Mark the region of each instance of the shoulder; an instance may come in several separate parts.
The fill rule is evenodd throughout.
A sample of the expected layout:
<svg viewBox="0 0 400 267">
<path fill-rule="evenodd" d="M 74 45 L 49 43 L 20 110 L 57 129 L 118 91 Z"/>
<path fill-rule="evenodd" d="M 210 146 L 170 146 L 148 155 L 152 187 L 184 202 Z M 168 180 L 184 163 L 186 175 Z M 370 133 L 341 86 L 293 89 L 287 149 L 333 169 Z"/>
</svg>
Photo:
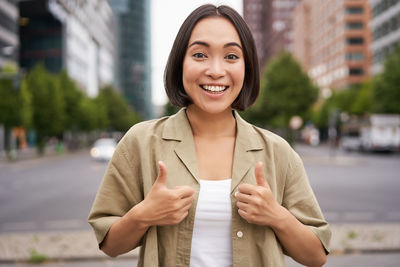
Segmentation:
<svg viewBox="0 0 400 267">
<path fill-rule="evenodd" d="M 130 145 L 134 143 L 140 144 L 142 146 L 146 144 L 149 145 L 154 145 L 154 141 L 164 139 L 181 140 L 183 136 L 191 131 L 184 109 L 181 109 L 179 112 L 173 115 L 151 120 L 145 121 L 138 123 L 131 127 L 122 139 L 121 142 L 125 144 Z"/>
<path fill-rule="evenodd" d="M 281 162 L 291 162 L 299 160 L 299 156 L 287 141 L 279 135 L 274 133 L 269 130 L 256 126 L 241 119 L 240 123 L 245 130 L 249 142 L 256 143 L 256 147 L 258 146 L 264 150 L 268 156 L 268 157 Z M 252 141 L 251 139 L 257 139 L 255 140 Z"/>
<path fill-rule="evenodd" d="M 122 143 L 129 146 L 133 143 L 138 143 L 136 142 L 142 143 L 147 139 L 153 136 L 160 136 L 162 135 L 162 131 L 166 122 L 169 118 L 170 117 L 162 117 L 162 118 L 145 121 L 138 123 L 134 125 L 129 129 L 121 140 L 120 143 Z"/>
<path fill-rule="evenodd" d="M 274 148 L 287 151 L 291 151 L 292 149 L 289 143 L 283 138 L 277 134 L 272 132 L 271 131 L 254 125 L 240 118 L 241 120 L 241 124 L 245 126 L 242 128 L 246 128 L 246 131 L 250 136 L 255 137 L 262 143 L 264 147 L 267 146 L 267 148 Z"/>
</svg>

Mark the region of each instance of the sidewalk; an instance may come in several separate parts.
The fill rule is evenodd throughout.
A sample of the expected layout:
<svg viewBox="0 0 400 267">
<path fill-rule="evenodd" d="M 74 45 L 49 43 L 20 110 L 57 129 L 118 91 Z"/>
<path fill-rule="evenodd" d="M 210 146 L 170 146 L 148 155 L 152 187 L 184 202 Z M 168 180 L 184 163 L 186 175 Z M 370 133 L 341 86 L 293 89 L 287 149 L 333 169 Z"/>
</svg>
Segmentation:
<svg viewBox="0 0 400 267">
<path fill-rule="evenodd" d="M 103 260 L 109 258 L 98 249 L 94 234 L 90 231 L 72 231 L 70 232 L 54 232 L 30 233 L 0 234 L 0 263 L 5 263 L 28 262 L 40 258 L 44 260 L 61 261 Z M 331 225 L 333 234 L 331 244 L 331 255 L 341 255 L 351 253 L 376 253 L 393 252 L 400 253 L 400 224 L 341 224 L 339 225 Z M 138 249 L 120 257 L 137 258 Z"/>
</svg>

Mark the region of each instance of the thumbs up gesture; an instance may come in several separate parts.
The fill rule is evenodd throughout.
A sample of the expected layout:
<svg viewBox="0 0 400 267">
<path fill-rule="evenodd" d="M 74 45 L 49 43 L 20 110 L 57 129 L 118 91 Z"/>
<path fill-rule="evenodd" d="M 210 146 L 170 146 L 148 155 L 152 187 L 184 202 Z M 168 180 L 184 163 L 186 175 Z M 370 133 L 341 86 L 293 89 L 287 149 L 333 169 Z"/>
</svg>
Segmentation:
<svg viewBox="0 0 400 267">
<path fill-rule="evenodd" d="M 273 226 L 283 214 L 281 209 L 285 209 L 275 200 L 270 187 L 265 178 L 262 169 L 262 162 L 257 162 L 255 169 L 255 174 L 257 185 L 245 184 L 239 185 L 237 194 L 236 195 L 238 211 L 239 215 L 249 223 L 260 225 Z"/>
<path fill-rule="evenodd" d="M 158 161 L 159 170 L 159 174 L 149 193 L 141 203 L 139 203 L 141 210 L 140 214 L 141 220 L 144 223 L 148 226 L 157 225 L 174 225 L 179 223 L 188 215 L 188 211 L 194 198 L 194 189 L 188 186 L 180 186 L 173 189 L 168 189 L 166 185 L 167 179 L 167 169 L 165 165 L 162 161 Z"/>
</svg>

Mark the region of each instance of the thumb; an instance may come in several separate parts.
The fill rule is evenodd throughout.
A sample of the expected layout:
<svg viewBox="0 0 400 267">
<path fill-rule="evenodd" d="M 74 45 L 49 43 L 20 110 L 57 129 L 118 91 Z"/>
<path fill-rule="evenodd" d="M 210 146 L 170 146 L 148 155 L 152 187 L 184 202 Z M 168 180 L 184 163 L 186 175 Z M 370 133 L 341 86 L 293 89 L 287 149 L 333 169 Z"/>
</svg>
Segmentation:
<svg viewBox="0 0 400 267">
<path fill-rule="evenodd" d="M 159 161 L 158 163 L 159 169 L 158 178 L 157 176 L 156 183 L 159 184 L 166 186 L 167 176 L 167 169 L 165 165 L 162 161 Z"/>
<path fill-rule="evenodd" d="M 257 183 L 258 186 L 267 187 L 268 187 L 268 184 L 264 176 L 262 168 L 263 165 L 262 162 L 258 162 L 256 165 L 255 170 L 255 175 Z"/>
</svg>

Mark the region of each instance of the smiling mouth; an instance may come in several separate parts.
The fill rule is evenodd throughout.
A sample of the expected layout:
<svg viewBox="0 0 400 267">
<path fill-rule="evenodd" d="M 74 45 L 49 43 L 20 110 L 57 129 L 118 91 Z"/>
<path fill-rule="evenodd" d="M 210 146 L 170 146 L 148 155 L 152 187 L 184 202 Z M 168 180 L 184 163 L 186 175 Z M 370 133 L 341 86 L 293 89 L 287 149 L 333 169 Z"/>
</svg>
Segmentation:
<svg viewBox="0 0 400 267">
<path fill-rule="evenodd" d="M 227 89 L 228 89 L 229 86 L 224 86 L 208 85 L 201 85 L 200 87 L 206 91 L 212 93 L 216 94 L 219 93 L 223 92 Z"/>
</svg>

